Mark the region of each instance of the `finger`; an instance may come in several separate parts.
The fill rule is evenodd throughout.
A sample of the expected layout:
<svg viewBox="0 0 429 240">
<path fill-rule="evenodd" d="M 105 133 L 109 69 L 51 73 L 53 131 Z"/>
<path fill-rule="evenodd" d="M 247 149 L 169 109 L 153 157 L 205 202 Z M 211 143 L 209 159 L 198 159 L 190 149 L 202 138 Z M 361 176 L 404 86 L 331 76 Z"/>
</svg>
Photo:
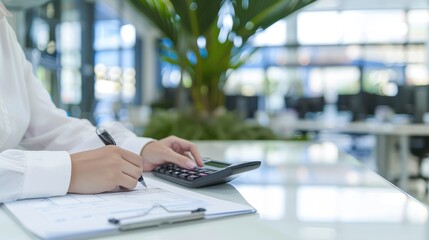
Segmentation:
<svg viewBox="0 0 429 240">
<path fill-rule="evenodd" d="M 171 151 L 166 160 L 169 162 L 174 163 L 180 166 L 188 169 L 192 169 L 196 167 L 196 165 L 194 161 L 187 157 L 177 153 L 173 151 Z"/>
<path fill-rule="evenodd" d="M 189 152 L 192 154 L 193 158 L 198 166 L 200 167 L 204 166 L 204 163 L 201 156 L 199 152 L 194 144 L 191 144 L 189 147 Z"/>
<path fill-rule="evenodd" d="M 141 156 L 134 153 L 121 148 L 119 153 L 122 158 L 128 162 L 142 169 L 143 171 L 143 160 Z"/>
<path fill-rule="evenodd" d="M 172 148 L 177 152 L 183 155 L 187 155 L 187 152 L 190 152 L 192 156 L 192 159 L 194 159 L 197 165 L 201 167 L 205 164 L 204 163 L 198 150 L 197 151 L 197 147 L 192 142 L 182 139 L 179 140 L 181 141 L 177 141 L 172 144 Z"/>
<path fill-rule="evenodd" d="M 127 174 L 124 173 L 121 178 L 120 181 L 119 186 L 129 189 L 134 189 L 137 185 L 137 179 L 136 179 L 132 177 Z"/>
<path fill-rule="evenodd" d="M 121 166 L 121 171 L 125 174 L 126 174 L 131 177 L 135 179 L 141 178 L 139 177 L 141 176 L 143 169 L 139 167 L 138 167 L 133 164 L 129 162 L 124 160 L 122 165 Z"/>
</svg>

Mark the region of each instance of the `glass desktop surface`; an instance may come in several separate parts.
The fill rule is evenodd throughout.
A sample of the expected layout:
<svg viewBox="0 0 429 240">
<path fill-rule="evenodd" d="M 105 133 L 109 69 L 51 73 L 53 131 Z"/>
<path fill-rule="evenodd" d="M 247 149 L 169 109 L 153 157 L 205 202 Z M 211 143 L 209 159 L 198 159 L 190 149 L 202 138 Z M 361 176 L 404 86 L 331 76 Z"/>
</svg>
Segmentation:
<svg viewBox="0 0 429 240">
<path fill-rule="evenodd" d="M 426 206 L 408 195 L 350 156 L 342 152 L 332 143 L 297 142 L 287 141 L 201 141 L 195 142 L 203 156 L 231 163 L 256 160 L 263 162 L 259 168 L 242 174 L 232 182 L 193 190 L 207 195 L 239 203 L 252 205 L 258 213 L 217 219 L 189 222 L 124 232 L 109 236 L 103 236 L 98 239 L 179 239 L 201 237 L 207 240 L 234 240 L 238 239 L 255 240 L 265 239 L 320 240 L 378 240 L 382 239 L 397 240 L 411 239 L 416 240 L 429 240 L 428 210 Z M 23 230 L 3 209 L 0 213 L 0 222 L 3 226 L 0 239 L 34 239 L 34 236 Z M 145 173 L 145 177 L 156 177 L 149 173 Z"/>
<path fill-rule="evenodd" d="M 257 223 L 246 228 L 261 228 L 262 232 L 268 231 L 267 239 L 339 239 L 343 240 L 352 239 L 429 239 L 428 222 L 428 208 L 424 205 L 399 189 L 351 156 L 339 150 L 333 143 L 327 142 L 252 141 L 208 142 L 195 142 L 203 155 L 231 163 L 242 161 L 263 161 L 260 168 L 244 174 L 234 180 L 230 184 L 238 191 L 240 196 L 258 210 Z M 199 190 L 200 192 L 233 201 L 241 198 L 231 194 L 227 197 L 221 194 L 216 196 L 215 191 L 208 188 Z M 261 236 L 258 231 L 252 229 L 250 239 L 257 239 Z M 245 231 L 246 227 L 242 225 L 241 230 Z M 221 188 L 215 185 L 212 189 Z"/>
</svg>

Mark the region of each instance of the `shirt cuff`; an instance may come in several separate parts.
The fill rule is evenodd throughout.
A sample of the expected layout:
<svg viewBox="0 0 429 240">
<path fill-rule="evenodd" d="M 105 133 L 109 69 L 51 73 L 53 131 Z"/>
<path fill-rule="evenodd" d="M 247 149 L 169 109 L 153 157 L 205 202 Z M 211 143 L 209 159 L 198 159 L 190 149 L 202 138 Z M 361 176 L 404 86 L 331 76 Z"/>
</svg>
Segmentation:
<svg viewBox="0 0 429 240">
<path fill-rule="evenodd" d="M 144 146 L 150 142 L 151 142 L 156 140 L 149 138 L 131 137 L 127 139 L 119 146 L 138 155 L 140 155 L 142 150 Z"/>
<path fill-rule="evenodd" d="M 65 195 L 67 192 L 69 187 L 71 175 L 71 163 L 70 156 L 67 152 L 59 151 L 52 152 L 40 151 L 27 151 L 25 154 L 27 167 L 26 168 L 23 190 L 21 198 L 33 198 L 54 196 Z"/>
</svg>

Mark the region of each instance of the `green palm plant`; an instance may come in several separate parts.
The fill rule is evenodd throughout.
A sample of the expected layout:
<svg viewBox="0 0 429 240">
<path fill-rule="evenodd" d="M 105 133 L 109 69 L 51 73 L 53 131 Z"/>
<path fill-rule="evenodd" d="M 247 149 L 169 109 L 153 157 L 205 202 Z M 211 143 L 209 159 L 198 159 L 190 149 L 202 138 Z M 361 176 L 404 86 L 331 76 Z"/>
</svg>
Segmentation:
<svg viewBox="0 0 429 240">
<path fill-rule="evenodd" d="M 129 0 L 136 9 L 146 16 L 170 42 L 166 44 L 162 44 L 163 60 L 180 66 L 182 73 L 188 74 L 191 79 L 190 93 L 192 97 L 194 109 L 200 116 L 212 116 L 216 109 L 224 104 L 224 96 L 223 89 L 230 71 L 238 68 L 245 63 L 256 49 L 249 44 L 249 40 L 259 31 L 265 29 L 280 20 L 313 2 L 317 0 Z"/>
</svg>

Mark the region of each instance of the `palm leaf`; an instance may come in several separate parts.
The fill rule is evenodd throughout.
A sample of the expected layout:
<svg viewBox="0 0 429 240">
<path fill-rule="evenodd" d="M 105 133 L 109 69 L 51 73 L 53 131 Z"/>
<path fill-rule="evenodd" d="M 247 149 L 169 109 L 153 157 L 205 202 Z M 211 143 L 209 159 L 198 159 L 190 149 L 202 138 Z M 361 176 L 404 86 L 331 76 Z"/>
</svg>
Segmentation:
<svg viewBox="0 0 429 240">
<path fill-rule="evenodd" d="M 153 24 L 167 37 L 176 45 L 178 44 L 178 33 L 180 30 L 180 26 L 176 19 L 176 15 L 174 7 L 169 0 L 128 0 L 136 9 L 144 14 L 149 21 Z"/>
<path fill-rule="evenodd" d="M 316 0 L 128 0 L 152 22 L 172 43 L 165 48 L 163 52 L 165 61 L 179 65 L 183 71 L 192 76 L 192 84 L 191 91 L 195 107 L 201 114 L 204 110 L 209 113 L 222 103 L 223 87 L 227 70 L 236 69 L 243 65 L 257 49 L 247 44 L 248 40 L 256 34 L 258 30 L 264 29 Z M 218 26 L 218 22 L 224 21 L 218 17 L 229 17 L 229 13 L 233 18 L 233 24 L 232 29 L 228 29 L 224 26 Z M 198 46 L 197 42 L 200 37 L 204 37 L 206 42 L 205 47 Z M 241 37 L 242 42 L 241 46 L 234 46 L 235 36 Z M 222 41 L 219 36 L 223 36 Z"/>
<path fill-rule="evenodd" d="M 267 28 L 267 27 L 313 2 L 317 0 L 245 0 L 233 0 L 232 3 L 234 10 L 235 18 L 233 30 L 240 36 L 243 38 L 243 42 L 247 41 L 247 39 L 254 35 L 258 30 Z"/>
<path fill-rule="evenodd" d="M 196 37 L 202 35 L 207 32 L 211 25 L 215 24 L 218 16 L 218 13 L 222 5 L 223 0 L 172 0 L 171 2 L 175 9 L 177 14 L 180 16 L 182 27 L 191 33 Z"/>
</svg>

